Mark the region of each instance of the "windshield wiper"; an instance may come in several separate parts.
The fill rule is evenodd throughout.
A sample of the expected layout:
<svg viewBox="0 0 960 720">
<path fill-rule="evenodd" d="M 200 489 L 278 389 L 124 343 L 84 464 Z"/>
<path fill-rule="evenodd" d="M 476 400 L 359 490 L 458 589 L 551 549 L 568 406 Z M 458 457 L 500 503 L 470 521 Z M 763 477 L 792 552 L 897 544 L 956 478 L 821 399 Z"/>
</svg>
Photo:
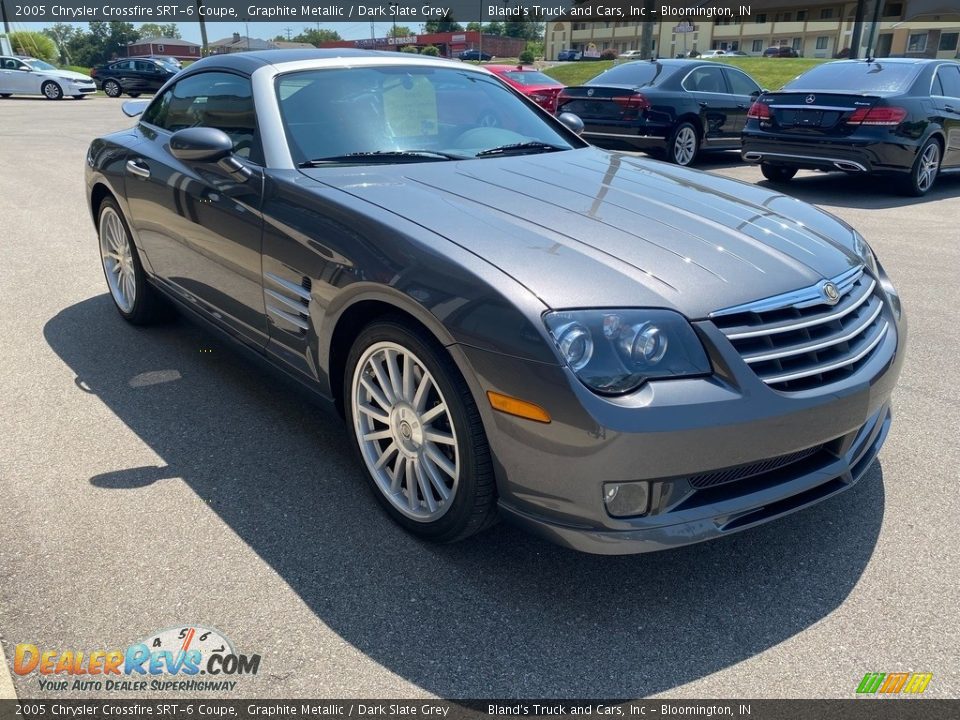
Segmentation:
<svg viewBox="0 0 960 720">
<path fill-rule="evenodd" d="M 524 142 L 504 145 L 492 148 L 480 152 L 474 157 L 486 157 L 499 155 L 549 152 L 562 151 L 570 148 L 560 146 L 538 141 Z"/>
<path fill-rule="evenodd" d="M 445 160 L 464 160 L 465 156 L 440 151 L 421 149 L 413 150 L 390 150 L 357 152 L 340 155 L 313 159 L 300 163 L 299 167 L 303 168 L 320 166 L 329 164 L 348 163 L 359 161 L 376 163 L 401 161 L 416 162 L 426 160 L 438 161 Z"/>
</svg>

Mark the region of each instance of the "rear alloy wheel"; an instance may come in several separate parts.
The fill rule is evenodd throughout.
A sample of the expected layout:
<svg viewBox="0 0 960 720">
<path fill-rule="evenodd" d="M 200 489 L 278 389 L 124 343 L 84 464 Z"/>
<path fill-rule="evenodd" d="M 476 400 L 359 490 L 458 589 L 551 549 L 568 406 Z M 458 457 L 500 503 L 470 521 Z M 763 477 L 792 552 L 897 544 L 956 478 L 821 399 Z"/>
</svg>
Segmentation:
<svg viewBox="0 0 960 720">
<path fill-rule="evenodd" d="M 939 172 L 942 155 L 940 146 L 936 139 L 931 138 L 923 146 L 918 154 L 910 173 L 904 180 L 904 190 L 907 195 L 919 197 L 924 195 L 933 187 Z"/>
<path fill-rule="evenodd" d="M 53 81 L 47 81 L 42 85 L 41 90 L 42 94 L 49 100 L 61 100 L 63 97 L 63 91 L 59 84 Z"/>
<path fill-rule="evenodd" d="M 156 290 L 148 284 L 139 256 L 128 229 L 114 200 L 107 198 L 101 205 L 99 220 L 99 245 L 103 269 L 111 296 L 120 315 L 131 324 L 140 325 L 150 324 L 164 318 L 166 309 Z"/>
<path fill-rule="evenodd" d="M 680 124 L 674 133 L 668 145 L 667 156 L 669 161 L 678 165 L 686 167 L 691 165 L 695 159 L 699 150 L 699 135 L 696 127 L 688 121 Z"/>
<path fill-rule="evenodd" d="M 760 167 L 761 172 L 766 179 L 772 182 L 787 182 L 793 178 L 798 172 L 796 168 L 774 165 L 767 163 L 762 163 Z"/>
<path fill-rule="evenodd" d="M 496 500 L 490 452 L 480 416 L 469 390 L 449 356 L 426 332 L 399 320 L 382 320 L 365 328 L 352 347 L 347 363 L 344 404 L 348 415 L 348 424 L 377 499 L 395 521 L 412 533 L 435 542 L 450 542 L 468 537 L 491 524 L 495 517 Z"/>
<path fill-rule="evenodd" d="M 108 97 L 115 98 L 119 97 L 122 93 L 122 89 L 118 82 L 112 80 L 108 80 L 103 83 L 103 91 Z"/>
</svg>

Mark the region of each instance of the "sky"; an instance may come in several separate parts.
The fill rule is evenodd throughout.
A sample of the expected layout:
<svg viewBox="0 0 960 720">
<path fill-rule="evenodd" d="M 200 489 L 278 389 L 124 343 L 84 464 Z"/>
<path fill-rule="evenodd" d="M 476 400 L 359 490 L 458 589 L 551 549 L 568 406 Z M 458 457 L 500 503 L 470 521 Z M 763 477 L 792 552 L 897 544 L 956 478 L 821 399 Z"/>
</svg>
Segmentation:
<svg viewBox="0 0 960 720">
<path fill-rule="evenodd" d="M 290 28 L 294 37 L 307 28 L 318 28 L 336 30 L 344 39 L 352 40 L 371 37 L 371 22 L 306 23 L 286 22 L 249 22 L 249 33 L 252 38 L 271 39 L 279 35 L 286 35 L 286 29 Z M 206 22 L 208 40 L 212 41 L 230 36 L 236 32 L 245 37 L 246 31 L 244 23 L 216 22 Z M 197 43 L 201 42 L 199 23 L 177 23 L 183 39 Z M 42 30 L 53 23 L 11 23 L 11 30 Z M 373 23 L 376 37 L 385 37 L 392 26 L 392 22 Z M 417 32 L 420 28 L 420 23 L 404 23 Z M 80 27 L 86 31 L 87 23 L 66 23 Z"/>
</svg>

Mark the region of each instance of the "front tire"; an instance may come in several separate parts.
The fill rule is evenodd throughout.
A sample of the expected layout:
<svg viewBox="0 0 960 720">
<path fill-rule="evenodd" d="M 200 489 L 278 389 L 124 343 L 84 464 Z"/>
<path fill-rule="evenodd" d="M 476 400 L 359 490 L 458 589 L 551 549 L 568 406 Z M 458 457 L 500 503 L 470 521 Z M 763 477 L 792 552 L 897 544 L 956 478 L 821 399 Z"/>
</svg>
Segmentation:
<svg viewBox="0 0 960 720">
<path fill-rule="evenodd" d="M 374 494 L 392 519 L 414 535 L 436 542 L 451 542 L 465 538 L 491 525 L 495 518 L 496 496 L 490 451 L 479 412 L 467 385 L 447 352 L 425 331 L 399 319 L 385 319 L 367 326 L 355 341 L 347 361 L 344 386 L 344 401 L 349 429 Z"/>
<path fill-rule="evenodd" d="M 59 84 L 53 81 L 47 81 L 41 86 L 41 91 L 45 98 L 49 100 L 61 100 L 63 97 L 63 91 Z"/>
<path fill-rule="evenodd" d="M 130 232 L 119 208 L 113 199 L 107 198 L 102 203 L 99 214 L 99 246 L 103 270 L 115 307 L 124 319 L 134 325 L 148 325 L 165 318 L 166 308 L 157 291 L 149 284 Z"/>
<path fill-rule="evenodd" d="M 925 196 L 933 186 L 938 175 L 942 158 L 941 146 L 935 138 L 930 138 L 921 148 L 908 176 L 903 179 L 902 186 L 904 193 L 909 196 L 918 197 Z"/>
<path fill-rule="evenodd" d="M 667 146 L 667 158 L 669 162 L 685 167 L 690 167 L 695 160 L 700 148 L 699 130 L 691 122 L 683 122 L 676 128 Z"/>
<path fill-rule="evenodd" d="M 114 80 L 108 80 L 103 83 L 103 91 L 108 97 L 115 98 L 121 97 L 122 89 L 119 83 Z"/>
<path fill-rule="evenodd" d="M 761 172 L 766 179 L 772 182 L 779 183 L 788 182 L 797 174 L 798 169 L 774 165 L 767 163 L 762 163 L 760 167 Z"/>
</svg>

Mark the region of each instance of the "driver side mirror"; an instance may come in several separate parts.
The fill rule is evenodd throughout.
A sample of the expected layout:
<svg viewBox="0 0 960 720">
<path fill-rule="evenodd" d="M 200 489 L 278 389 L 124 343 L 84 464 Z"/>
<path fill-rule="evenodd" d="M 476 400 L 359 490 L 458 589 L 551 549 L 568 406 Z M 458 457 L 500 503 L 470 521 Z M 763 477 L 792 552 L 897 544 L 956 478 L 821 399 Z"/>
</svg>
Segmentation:
<svg viewBox="0 0 960 720">
<path fill-rule="evenodd" d="M 577 115 L 569 112 L 562 112 L 557 118 L 567 129 L 579 136 L 584 132 L 584 123 Z"/>
<path fill-rule="evenodd" d="M 252 172 L 233 155 L 234 149 L 233 142 L 229 136 L 219 129 L 207 127 L 192 127 L 175 132 L 170 139 L 169 148 L 172 155 L 183 162 L 202 163 L 216 163 L 238 181 L 243 181 L 251 176 Z"/>
<path fill-rule="evenodd" d="M 21 71 L 29 72 L 33 71 L 31 67 L 24 65 L 20 65 L 17 69 Z"/>
</svg>

